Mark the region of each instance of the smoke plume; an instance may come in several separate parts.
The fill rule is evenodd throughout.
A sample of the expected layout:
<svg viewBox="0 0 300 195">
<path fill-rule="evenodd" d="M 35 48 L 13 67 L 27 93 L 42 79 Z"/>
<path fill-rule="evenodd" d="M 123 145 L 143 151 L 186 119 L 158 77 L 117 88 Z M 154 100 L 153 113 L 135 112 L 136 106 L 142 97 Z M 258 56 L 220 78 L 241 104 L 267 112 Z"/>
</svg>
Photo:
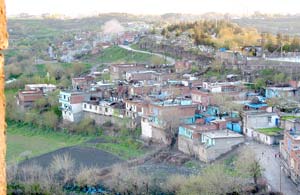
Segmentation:
<svg viewBox="0 0 300 195">
<path fill-rule="evenodd" d="M 120 22 L 115 19 L 108 21 L 102 26 L 103 33 L 106 34 L 116 34 L 124 31 L 124 27 L 120 24 Z"/>
</svg>

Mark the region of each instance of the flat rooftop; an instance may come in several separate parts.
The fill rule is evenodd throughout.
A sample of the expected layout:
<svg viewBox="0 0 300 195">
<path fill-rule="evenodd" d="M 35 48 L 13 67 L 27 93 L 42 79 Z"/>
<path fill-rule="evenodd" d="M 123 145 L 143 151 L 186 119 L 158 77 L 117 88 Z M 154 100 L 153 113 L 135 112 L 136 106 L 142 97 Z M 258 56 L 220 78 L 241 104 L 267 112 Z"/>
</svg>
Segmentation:
<svg viewBox="0 0 300 195">
<path fill-rule="evenodd" d="M 55 88 L 56 86 L 57 85 L 49 84 L 26 84 L 25 86 L 32 88 L 37 88 L 50 87 Z"/>
<path fill-rule="evenodd" d="M 291 91 L 295 89 L 296 88 L 290 87 L 267 87 L 266 89 L 274 90 L 287 91 Z"/>
<path fill-rule="evenodd" d="M 221 138 L 238 138 L 243 137 L 243 135 L 236 133 L 230 130 L 218 130 L 216 131 L 206 132 L 202 134 L 207 136 L 208 136 L 208 137 L 216 139 Z"/>
</svg>

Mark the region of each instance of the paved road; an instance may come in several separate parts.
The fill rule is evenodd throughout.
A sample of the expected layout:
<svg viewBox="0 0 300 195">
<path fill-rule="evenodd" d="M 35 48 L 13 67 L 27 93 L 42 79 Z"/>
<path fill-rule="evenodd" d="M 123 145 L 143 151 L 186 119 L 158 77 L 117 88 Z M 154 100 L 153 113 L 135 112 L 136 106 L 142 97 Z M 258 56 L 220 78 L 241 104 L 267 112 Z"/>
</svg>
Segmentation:
<svg viewBox="0 0 300 195">
<path fill-rule="evenodd" d="M 263 174 L 264 176 L 267 180 L 269 184 L 274 191 L 280 191 L 280 162 L 278 158 L 275 158 L 275 154 L 279 152 L 279 150 L 278 146 L 274 147 L 275 146 L 269 146 L 253 142 L 250 142 L 248 146 L 246 147 L 249 147 L 253 149 L 256 153 L 262 167 L 264 169 Z M 296 187 L 292 181 L 285 175 L 283 171 L 281 173 L 281 190 L 284 195 L 300 195 L 300 192 L 298 192 Z"/>
<path fill-rule="evenodd" d="M 141 53 L 154 55 L 158 56 L 162 58 L 166 58 L 167 61 L 172 64 L 175 64 L 175 59 L 168 56 L 165 56 L 161 54 L 156 53 L 152 53 L 147 51 L 132 49 L 131 47 L 124 45 L 119 45 L 120 48 L 121 46 L 121 48 L 135 52 Z"/>
</svg>

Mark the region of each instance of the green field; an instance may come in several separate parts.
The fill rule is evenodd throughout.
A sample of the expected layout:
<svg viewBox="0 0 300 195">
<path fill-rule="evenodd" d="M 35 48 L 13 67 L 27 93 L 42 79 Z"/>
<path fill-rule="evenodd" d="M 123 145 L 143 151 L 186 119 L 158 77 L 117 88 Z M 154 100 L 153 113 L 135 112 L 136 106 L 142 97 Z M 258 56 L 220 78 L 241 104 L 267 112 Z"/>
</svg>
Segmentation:
<svg viewBox="0 0 300 195">
<path fill-rule="evenodd" d="M 105 135 L 98 137 L 106 141 L 95 144 L 85 143 L 89 140 L 97 136 L 88 136 L 69 134 L 61 132 L 55 132 L 52 130 L 42 129 L 25 124 L 21 123 L 17 123 L 9 122 L 7 129 L 7 155 L 6 159 L 8 163 L 14 163 L 19 162 L 28 158 L 44 154 L 64 147 L 77 145 L 93 147 L 99 149 L 103 150 L 116 155 L 125 160 L 135 158 L 141 156 L 145 154 L 146 150 L 142 149 L 141 143 L 138 142 L 128 136 L 116 137 L 105 136 Z"/>
<path fill-rule="evenodd" d="M 69 135 L 65 133 L 55 132 L 48 130 L 42 130 L 28 125 L 20 124 L 13 124 L 9 123 L 7 129 L 7 162 L 10 163 L 19 162 L 27 158 L 36 156 L 56 150 L 63 147 L 75 145 L 82 143 L 91 138 L 78 135 Z"/>
<path fill-rule="evenodd" d="M 142 156 L 143 155 L 144 155 L 146 151 L 145 152 L 142 148 L 141 150 L 141 145 L 135 141 L 127 138 L 121 138 L 118 140 L 111 140 L 111 142 L 109 143 L 99 143 L 94 146 L 97 148 L 103 150 L 116 155 L 123 159 L 123 160 L 127 160 Z"/>
<path fill-rule="evenodd" d="M 106 63 L 151 63 L 155 57 L 156 59 L 157 57 L 158 56 L 153 57 L 153 56 L 154 55 L 135 52 L 124 49 L 117 46 L 115 46 L 104 49 L 101 54 L 97 55 L 92 55 L 94 56 L 89 55 L 83 58 L 89 62 Z M 163 62 L 163 58 L 160 58 L 162 62 Z"/>
</svg>

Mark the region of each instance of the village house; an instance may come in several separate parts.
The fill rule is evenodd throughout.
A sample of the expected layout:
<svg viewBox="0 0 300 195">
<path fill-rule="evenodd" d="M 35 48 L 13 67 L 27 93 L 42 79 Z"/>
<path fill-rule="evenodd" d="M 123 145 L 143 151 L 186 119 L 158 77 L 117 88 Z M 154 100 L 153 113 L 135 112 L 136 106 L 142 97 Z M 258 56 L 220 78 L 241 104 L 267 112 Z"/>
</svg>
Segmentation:
<svg viewBox="0 0 300 195">
<path fill-rule="evenodd" d="M 137 99 L 127 99 L 129 100 L 125 100 L 125 107 L 126 109 L 125 116 L 131 119 L 132 124 L 131 125 L 136 127 L 141 125 L 141 117 L 147 113 L 148 113 L 148 104 L 145 100 Z"/>
<path fill-rule="evenodd" d="M 56 86 L 52 84 L 26 84 L 25 86 L 25 90 L 39 90 L 43 92 L 44 93 L 46 93 L 51 92 L 56 90 Z"/>
<path fill-rule="evenodd" d="M 142 115 L 143 113 L 142 114 L 142 109 L 144 102 L 143 100 L 137 99 L 127 99 L 129 100 L 125 100 L 126 116 L 132 118 L 137 118 L 137 117 Z"/>
<path fill-rule="evenodd" d="M 206 162 L 210 162 L 215 160 L 222 155 L 227 153 L 236 147 L 244 142 L 244 138 L 243 135 L 227 130 L 220 129 L 215 123 L 210 123 L 203 125 L 196 125 L 198 124 L 180 126 L 179 128 L 178 145 L 178 149 L 184 153 L 189 155 L 194 156 L 200 160 Z"/>
<path fill-rule="evenodd" d="M 212 102 L 212 100 L 213 94 L 203 90 L 201 90 L 195 89 L 191 91 L 191 97 L 193 102 L 197 104 L 199 104 L 201 110 L 205 110 Z"/>
<path fill-rule="evenodd" d="M 236 81 L 238 82 L 215 82 L 217 83 L 211 82 L 204 82 L 202 83 L 202 87 L 210 92 L 215 93 L 224 93 L 235 92 L 239 92 L 243 91 L 243 87 L 244 88 L 240 81 Z"/>
<path fill-rule="evenodd" d="M 265 90 L 265 97 L 268 98 L 288 98 L 295 97 L 297 93 L 297 89 L 296 89 L 292 87 L 267 87 Z"/>
<path fill-rule="evenodd" d="M 156 85 L 130 85 L 128 88 L 128 92 L 130 96 L 142 96 L 149 95 L 155 92 L 157 92 L 157 90 L 158 86 Z"/>
<path fill-rule="evenodd" d="M 146 69 L 145 65 L 143 64 L 114 64 L 110 65 L 110 75 L 112 80 L 122 80 L 126 78 L 126 72 L 135 71 L 145 71 Z"/>
<path fill-rule="evenodd" d="M 243 125 L 243 134 L 250 138 L 265 144 L 271 145 L 274 144 L 278 144 L 280 139 L 282 139 L 282 133 L 281 135 L 282 130 L 279 126 L 279 116 L 275 113 L 270 113 L 263 111 L 244 111 L 243 113 L 242 111 Z"/>
<path fill-rule="evenodd" d="M 129 81 L 145 81 L 152 80 L 157 81 L 159 77 L 159 73 L 158 73 L 155 71 L 129 71 L 127 72 L 126 73 L 126 80 Z"/>
<path fill-rule="evenodd" d="M 137 124 L 134 124 L 134 120 L 131 119 L 133 118 L 128 118 L 126 115 L 125 103 L 122 101 L 116 101 L 107 99 L 103 99 L 99 97 L 93 96 L 88 100 L 84 101 L 82 104 L 83 118 L 85 118 L 92 119 L 96 124 L 101 125 L 105 124 L 106 123 L 113 124 L 114 127 L 125 128 L 136 128 Z"/>
<path fill-rule="evenodd" d="M 295 88 L 299 88 L 300 86 L 300 81 L 292 80 L 291 80 L 288 82 L 291 87 Z"/>
<path fill-rule="evenodd" d="M 289 176 L 294 183 L 299 186 L 300 182 L 300 123 L 298 119 L 293 119 L 289 121 L 292 125 L 290 129 L 285 129 L 284 133 L 284 137 L 280 144 L 281 164 L 285 173 Z"/>
<path fill-rule="evenodd" d="M 232 101 L 236 101 L 245 100 L 246 96 L 246 91 L 240 82 L 234 82 L 214 83 L 204 82 L 203 81 L 202 86 L 195 87 L 195 88 L 191 90 L 191 95 L 193 102 L 199 104 L 200 109 L 202 110 L 206 110 L 207 106 L 216 104 L 216 97 L 217 95 L 225 97 L 231 98 Z"/>
<path fill-rule="evenodd" d="M 162 143 L 169 144 L 172 140 L 172 136 L 170 131 L 177 129 L 180 124 L 192 124 L 195 119 L 195 115 L 196 105 L 191 103 L 193 102 L 189 99 L 173 99 L 155 102 L 151 102 L 149 105 L 149 115 L 143 115 L 141 123 L 142 129 L 142 137 L 147 139 L 151 138 Z"/>
<path fill-rule="evenodd" d="M 17 99 L 17 105 L 18 105 L 22 108 L 28 108 L 33 106 L 34 102 L 38 100 L 39 99 L 44 97 L 43 91 L 39 90 L 25 90 L 19 91 L 16 97 Z"/>
<path fill-rule="evenodd" d="M 124 104 L 123 102 L 118 102 L 105 100 L 95 99 L 91 99 L 93 100 L 85 101 L 82 104 L 82 109 L 83 111 L 97 114 L 107 116 L 112 116 L 120 118 L 124 118 L 125 113 Z"/>
<path fill-rule="evenodd" d="M 83 101 L 88 100 L 90 95 L 83 92 L 73 91 L 60 91 L 59 100 L 60 105 L 61 103 L 62 115 L 64 121 L 73 122 L 78 122 L 81 120 L 82 116 L 82 102 L 85 102 Z"/>
<path fill-rule="evenodd" d="M 177 73 L 181 73 L 185 71 L 191 70 L 192 64 L 192 62 L 190 61 L 177 61 L 175 64 L 175 72 Z"/>
<path fill-rule="evenodd" d="M 227 51 L 221 50 L 216 52 L 216 59 L 220 61 L 223 65 L 228 66 L 236 66 L 243 65 L 247 64 L 247 58 L 240 53 L 241 52 Z"/>
<path fill-rule="evenodd" d="M 74 90 L 87 90 L 94 81 L 94 77 L 90 76 L 84 76 L 86 77 L 82 77 L 72 78 L 72 86 Z"/>
</svg>

